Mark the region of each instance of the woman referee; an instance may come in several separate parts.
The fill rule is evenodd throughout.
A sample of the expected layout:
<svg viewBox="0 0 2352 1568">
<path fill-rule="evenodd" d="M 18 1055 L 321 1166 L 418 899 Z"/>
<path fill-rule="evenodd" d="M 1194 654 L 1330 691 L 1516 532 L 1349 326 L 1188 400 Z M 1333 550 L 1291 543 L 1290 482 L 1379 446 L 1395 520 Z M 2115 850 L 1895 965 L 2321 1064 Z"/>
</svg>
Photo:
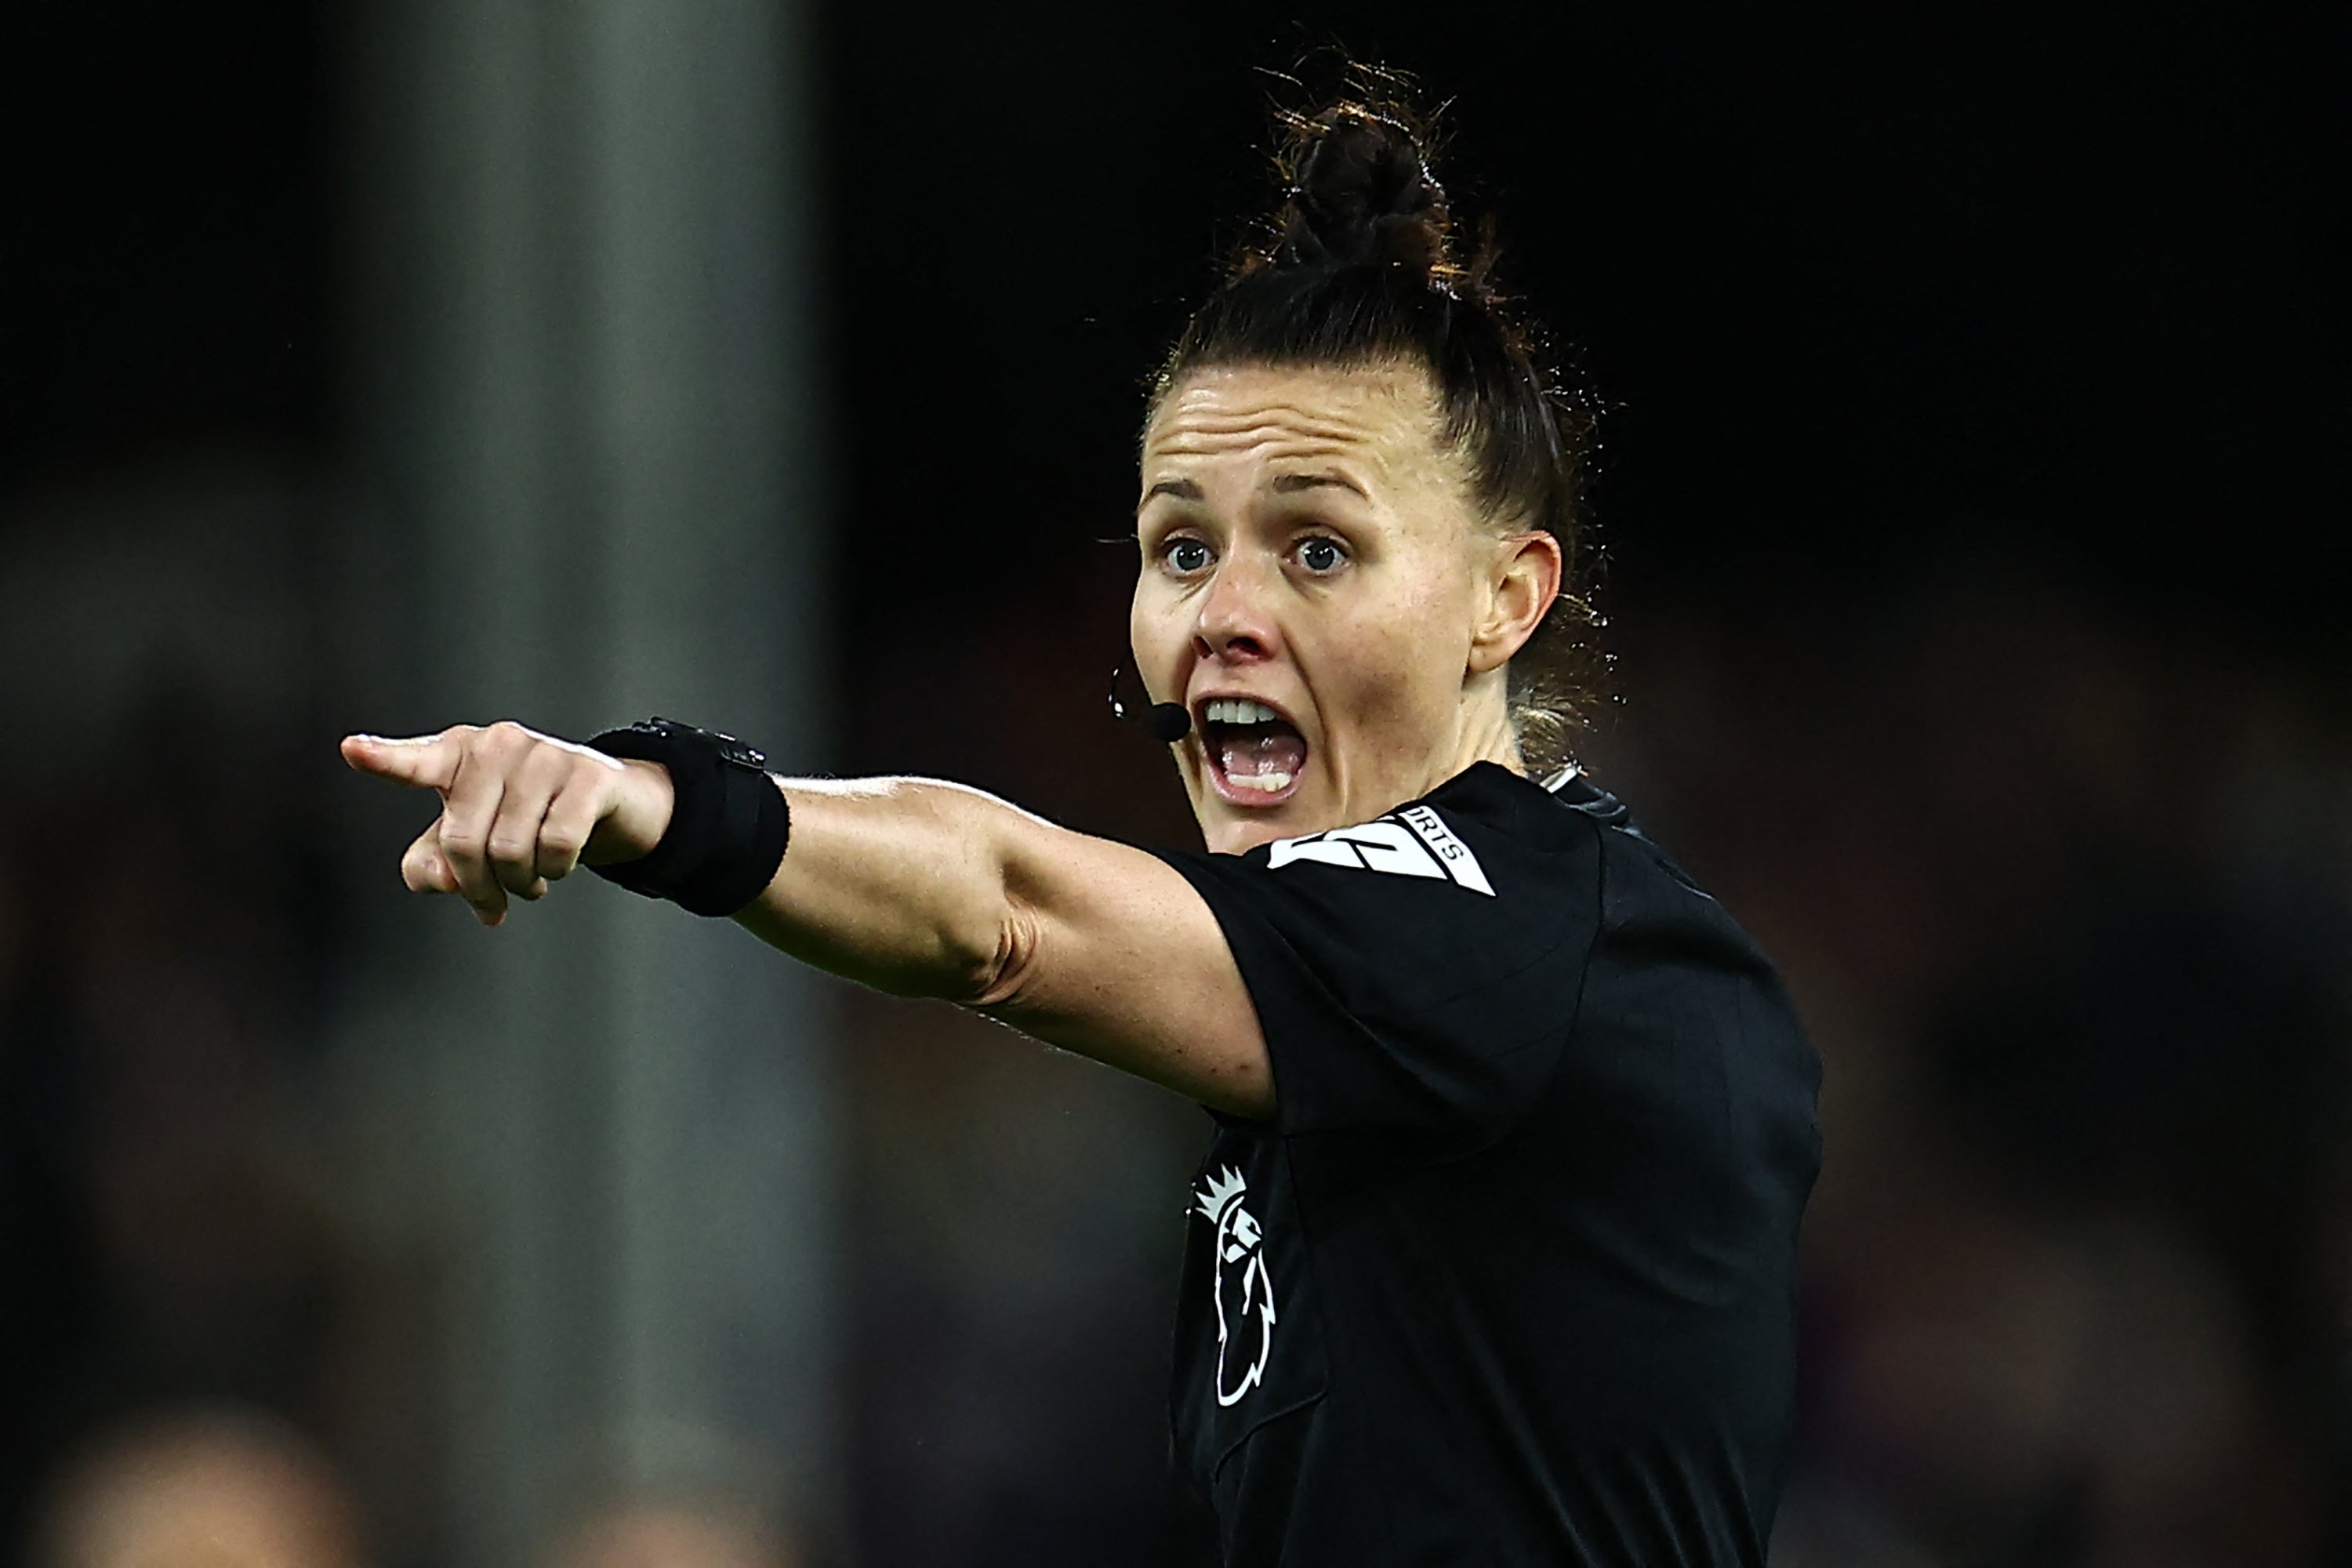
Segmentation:
<svg viewBox="0 0 2352 1568">
<path fill-rule="evenodd" d="M 1345 102 L 1293 123 L 1276 224 L 1191 321 L 1157 383 L 1141 447 L 1132 647 L 1211 852 L 1157 855 L 1059 828 L 968 787 L 919 780 L 776 780 L 738 742 L 657 720 L 574 745 L 508 722 L 406 740 L 346 739 L 352 766 L 441 794 L 441 814 L 402 859 L 412 890 L 460 894 L 489 925 L 579 865 L 702 914 L 730 915 L 785 953 L 888 992 L 950 999 L 1198 1100 L 1217 1127 L 1192 1188 L 1171 1403 L 1178 1460 L 1211 1495 L 1232 1565 L 1757 1564 L 1765 1556 L 1791 1416 L 1796 1231 L 1817 1168 L 1816 1065 L 1772 968 L 1740 929 L 1572 768 L 1538 784 L 1529 766 L 1559 742 L 1559 683 L 1581 645 L 1577 482 L 1584 429 L 1563 415 L 1476 258 L 1463 264 L 1415 123 L 1391 104 Z"/>
</svg>

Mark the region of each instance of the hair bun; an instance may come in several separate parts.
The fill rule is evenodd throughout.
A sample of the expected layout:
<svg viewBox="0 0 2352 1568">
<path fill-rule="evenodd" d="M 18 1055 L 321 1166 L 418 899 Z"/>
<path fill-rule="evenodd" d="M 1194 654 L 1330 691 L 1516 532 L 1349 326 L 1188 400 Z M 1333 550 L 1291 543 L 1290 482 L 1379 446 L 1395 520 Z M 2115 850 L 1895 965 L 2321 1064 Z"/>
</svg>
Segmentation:
<svg viewBox="0 0 2352 1568">
<path fill-rule="evenodd" d="M 1436 454 L 1456 472 L 1477 526 L 1510 534 L 1540 529 L 1559 545 L 1562 591 L 1509 662 L 1506 693 L 1523 760 L 1544 770 L 1570 761 L 1569 734 L 1603 668 L 1590 635 L 1600 624 L 1584 595 L 1591 568 L 1580 496 L 1584 463 L 1592 450 L 1592 405 L 1575 386 L 1562 391 L 1533 358 L 1532 339 L 1515 302 L 1492 287 L 1493 227 L 1482 223 L 1469 247 L 1452 229 L 1446 195 L 1431 174 L 1432 122 L 1414 111 L 1413 82 L 1402 73 L 1344 59 L 1345 83 L 1313 113 L 1276 109 L 1278 206 L 1237 248 L 1222 281 L 1193 312 L 1154 381 L 1150 417 L 1197 372 L 1216 367 L 1345 372 L 1404 368 L 1424 375 L 1434 402 Z M 1287 78 L 1304 100 L 1307 84 Z"/>
<path fill-rule="evenodd" d="M 1412 124 L 1398 116 L 1360 103 L 1342 102 L 1314 116 L 1290 121 L 1291 142 L 1282 160 L 1291 195 L 1276 220 L 1280 234 L 1276 265 L 1287 267 L 1397 266 L 1433 275 L 1448 269 L 1448 221 L 1444 192 L 1429 172 L 1421 138 Z"/>
</svg>

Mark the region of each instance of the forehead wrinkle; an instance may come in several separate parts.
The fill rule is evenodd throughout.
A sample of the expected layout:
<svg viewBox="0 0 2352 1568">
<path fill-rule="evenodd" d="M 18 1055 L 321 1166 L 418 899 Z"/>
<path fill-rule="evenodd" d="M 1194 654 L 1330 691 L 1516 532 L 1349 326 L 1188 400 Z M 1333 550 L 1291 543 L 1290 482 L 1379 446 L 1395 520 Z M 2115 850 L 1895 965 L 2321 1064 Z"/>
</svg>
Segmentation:
<svg viewBox="0 0 2352 1568">
<path fill-rule="evenodd" d="M 1155 444 L 1147 458 L 1213 458 L 1258 454 L 1269 461 L 1340 458 L 1374 450 L 1375 443 L 1305 436 L 1294 431 L 1261 428 L 1223 437 L 1199 435 L 1181 436 Z"/>
<path fill-rule="evenodd" d="M 1198 480 L 1179 475 L 1207 473 L 1239 463 L 1253 489 L 1287 497 L 1327 487 L 1374 500 L 1380 494 L 1399 495 L 1409 482 L 1381 442 L 1301 438 L 1276 431 L 1224 440 L 1171 443 L 1149 455 L 1144 465 L 1145 501 L 1181 484 L 1195 499 L 1204 499 Z"/>
<path fill-rule="evenodd" d="M 1333 439 L 1370 439 L 1376 430 L 1375 422 L 1349 416 L 1346 411 L 1316 413 L 1292 405 L 1277 402 L 1230 410 L 1183 408 L 1160 416 L 1159 426 L 1213 436 L 1241 435 L 1262 429 L 1285 429 L 1311 437 Z"/>
<path fill-rule="evenodd" d="M 1213 419 L 1177 415 L 1157 426 L 1146 442 L 1146 464 L 1155 458 L 1256 456 L 1268 462 L 1362 458 L 1385 471 L 1391 465 L 1393 432 L 1376 426 L 1328 416 L 1318 417 L 1286 410 L 1279 413 L 1250 413 Z"/>
<path fill-rule="evenodd" d="M 1294 409 L 1252 409 L 1221 416 L 1183 410 L 1157 422 L 1146 443 L 1146 456 L 1205 456 L 1272 447 L 1271 456 L 1329 456 L 1377 447 L 1383 433 L 1370 424 L 1327 415 L 1320 416 Z"/>
<path fill-rule="evenodd" d="M 1425 375 L 1399 365 L 1302 368 L 1246 366 L 1212 367 L 1194 374 L 1156 408 L 1147 432 L 1182 425 L 1222 435 L 1268 423 L 1286 424 L 1307 434 L 1339 439 L 1370 440 L 1392 421 L 1434 437 L 1442 427 L 1438 400 Z"/>
<path fill-rule="evenodd" d="M 1435 397 L 1425 378 L 1393 368 L 1298 372 L 1261 367 L 1202 372 L 1164 402 L 1147 427 L 1141 456 L 1147 481 L 1200 463 L 1222 467 L 1234 461 L 1262 467 L 1305 465 L 1367 476 L 1383 493 L 1400 500 L 1431 484 L 1449 492 L 1458 488 L 1445 460 L 1450 456 Z"/>
</svg>

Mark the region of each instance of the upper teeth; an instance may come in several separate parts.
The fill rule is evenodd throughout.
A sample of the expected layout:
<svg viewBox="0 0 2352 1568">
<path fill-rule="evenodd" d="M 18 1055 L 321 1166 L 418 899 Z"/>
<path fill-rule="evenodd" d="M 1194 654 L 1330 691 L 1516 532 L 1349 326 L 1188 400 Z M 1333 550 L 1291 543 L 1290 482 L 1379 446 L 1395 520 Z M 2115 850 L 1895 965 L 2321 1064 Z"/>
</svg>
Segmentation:
<svg viewBox="0 0 2352 1568">
<path fill-rule="evenodd" d="M 1262 703 L 1244 699 L 1216 699 L 1206 703 L 1205 715 L 1208 721 L 1239 724 L 1253 724 L 1276 721 L 1280 717 L 1273 709 Z"/>
</svg>

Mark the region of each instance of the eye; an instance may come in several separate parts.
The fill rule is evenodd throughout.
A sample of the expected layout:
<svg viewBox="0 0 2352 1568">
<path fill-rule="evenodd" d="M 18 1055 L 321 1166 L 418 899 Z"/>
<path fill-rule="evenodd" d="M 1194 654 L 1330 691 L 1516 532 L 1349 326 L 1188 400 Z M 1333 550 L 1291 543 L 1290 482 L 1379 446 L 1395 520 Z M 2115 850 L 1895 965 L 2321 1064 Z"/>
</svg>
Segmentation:
<svg viewBox="0 0 2352 1568">
<path fill-rule="evenodd" d="M 1323 574 L 1335 571 L 1347 561 L 1347 552 L 1339 542 L 1329 537 L 1318 535 L 1307 538 L 1297 546 L 1297 559 L 1309 573 Z"/>
<path fill-rule="evenodd" d="M 1208 546 L 1200 539 L 1180 535 L 1166 542 L 1161 548 L 1161 558 L 1170 569 L 1180 574 L 1189 575 L 1206 569 L 1211 563 L 1212 557 Z"/>
</svg>

